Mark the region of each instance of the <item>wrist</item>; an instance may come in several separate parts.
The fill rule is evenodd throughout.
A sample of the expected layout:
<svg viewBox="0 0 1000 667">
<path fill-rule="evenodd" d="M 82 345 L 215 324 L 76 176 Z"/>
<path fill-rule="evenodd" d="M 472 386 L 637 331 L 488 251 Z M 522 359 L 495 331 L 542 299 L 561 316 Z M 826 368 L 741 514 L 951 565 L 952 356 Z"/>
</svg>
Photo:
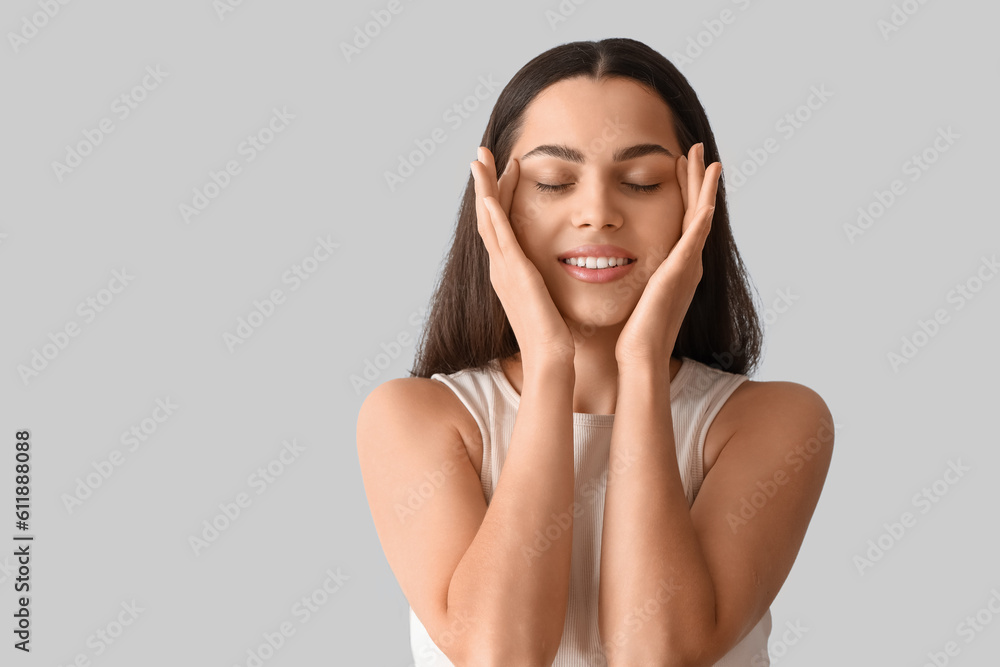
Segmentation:
<svg viewBox="0 0 1000 667">
<path fill-rule="evenodd" d="M 522 358 L 521 365 L 524 382 L 542 380 L 553 383 L 564 383 L 572 387 L 575 383 L 575 368 L 572 363 L 552 358 Z"/>
<path fill-rule="evenodd" d="M 658 384 L 662 382 L 670 382 L 670 371 L 671 357 L 664 358 L 622 361 L 618 361 L 618 371 L 619 379 L 626 378 L 633 380 L 647 380 L 654 381 Z"/>
<path fill-rule="evenodd" d="M 521 362 L 522 372 L 526 377 L 530 373 L 534 375 L 541 375 L 547 377 L 554 377 L 575 380 L 574 353 L 563 351 L 526 352 L 522 350 L 514 357 Z"/>
<path fill-rule="evenodd" d="M 639 375 L 661 375 L 665 373 L 669 378 L 670 374 L 670 363 L 673 357 L 669 356 L 663 357 L 653 357 L 622 359 L 616 359 L 618 363 L 618 374 Z"/>
</svg>

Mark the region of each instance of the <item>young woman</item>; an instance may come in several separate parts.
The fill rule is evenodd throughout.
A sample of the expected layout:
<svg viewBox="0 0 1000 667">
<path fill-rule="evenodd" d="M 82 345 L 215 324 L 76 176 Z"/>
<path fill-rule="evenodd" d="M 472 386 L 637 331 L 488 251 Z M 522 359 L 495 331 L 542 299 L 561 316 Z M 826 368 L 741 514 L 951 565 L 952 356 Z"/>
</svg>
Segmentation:
<svg viewBox="0 0 1000 667">
<path fill-rule="evenodd" d="M 718 152 L 704 109 L 687 81 L 663 56 L 634 39 L 609 39 L 559 45 L 528 62 L 503 89 L 491 114 L 460 209 L 455 236 L 418 350 L 413 376 L 385 382 L 369 394 L 358 416 L 358 451 L 367 497 L 382 548 L 410 606 L 411 642 L 416 665 L 592 666 L 682 665 L 767 666 L 771 604 L 791 569 L 824 484 L 832 452 L 832 419 L 825 402 L 811 389 L 792 382 L 750 382 L 748 375 L 760 361 L 761 329 L 730 228 Z"/>
</svg>

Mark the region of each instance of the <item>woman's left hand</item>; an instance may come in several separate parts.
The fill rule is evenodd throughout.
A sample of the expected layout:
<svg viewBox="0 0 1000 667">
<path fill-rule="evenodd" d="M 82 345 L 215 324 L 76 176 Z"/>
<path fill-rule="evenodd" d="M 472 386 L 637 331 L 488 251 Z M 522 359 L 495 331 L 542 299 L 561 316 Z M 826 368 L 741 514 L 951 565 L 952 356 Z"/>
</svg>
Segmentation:
<svg viewBox="0 0 1000 667">
<path fill-rule="evenodd" d="M 685 208 L 681 237 L 650 277 L 636 306 L 623 328 L 616 345 L 616 358 L 620 366 L 644 366 L 668 363 L 681 325 L 703 274 L 702 253 L 711 226 L 718 183 L 722 168 L 718 161 L 705 168 L 703 143 L 691 147 L 688 157 L 678 158 L 676 172 Z"/>
</svg>

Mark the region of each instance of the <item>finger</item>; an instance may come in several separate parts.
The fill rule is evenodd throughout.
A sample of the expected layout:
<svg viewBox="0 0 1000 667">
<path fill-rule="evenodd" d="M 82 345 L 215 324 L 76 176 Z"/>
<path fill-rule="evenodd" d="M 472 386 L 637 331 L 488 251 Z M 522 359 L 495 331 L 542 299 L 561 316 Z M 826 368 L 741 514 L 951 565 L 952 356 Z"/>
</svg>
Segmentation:
<svg viewBox="0 0 1000 667">
<path fill-rule="evenodd" d="M 680 254 L 689 258 L 693 252 L 700 256 L 710 230 L 715 208 L 715 200 L 718 178 L 721 173 L 721 163 L 713 163 L 707 171 L 705 183 L 698 201 L 690 206 L 685 217 L 685 225 L 681 237 L 675 247 L 680 247 Z"/>
<path fill-rule="evenodd" d="M 510 220 L 510 210 L 513 196 L 519 180 L 519 163 L 515 158 L 511 158 L 508 163 L 508 167 L 505 170 L 498 183 L 499 195 L 498 199 L 504 211 Z"/>
<path fill-rule="evenodd" d="M 497 244 L 502 255 L 505 260 L 514 257 L 519 251 L 523 254 L 518 243 L 505 214 L 501 208 L 498 200 L 492 196 L 487 196 L 484 201 L 490 213 L 491 218 L 495 223 L 493 226 L 496 233 Z"/>
<path fill-rule="evenodd" d="M 482 185 L 485 176 L 485 166 L 477 160 L 471 163 L 475 185 L 477 220 L 477 229 L 490 256 L 496 256 L 499 252 L 497 235 L 493 221 L 485 201 Z"/>
<path fill-rule="evenodd" d="M 689 201 L 694 203 L 698 201 L 704 176 L 705 169 L 703 161 L 703 144 L 699 143 L 692 146 L 689 156 L 688 167 L 688 185 Z"/>
<path fill-rule="evenodd" d="M 721 174 L 721 163 L 714 162 L 707 169 L 698 201 L 694 206 L 696 213 L 691 226 L 692 235 L 701 238 L 699 247 L 703 247 L 708 234 L 711 228 L 711 224 L 714 214 L 718 181 Z"/>
<path fill-rule="evenodd" d="M 703 153 L 704 147 L 703 143 L 697 143 L 690 148 L 686 166 L 687 204 L 685 210 L 685 214 L 682 224 L 682 234 L 686 232 L 699 214 L 699 204 L 704 178 Z"/>
<path fill-rule="evenodd" d="M 711 228 L 711 223 L 714 213 L 714 205 L 701 208 L 693 219 L 688 229 L 682 236 L 671 251 L 671 255 L 678 253 L 680 259 L 685 262 L 700 261 L 707 237 Z"/>
<path fill-rule="evenodd" d="M 686 212 L 688 205 L 687 178 L 687 158 L 683 155 L 677 159 L 675 166 L 675 172 L 682 196 L 683 204 Z"/>
<path fill-rule="evenodd" d="M 721 174 L 721 164 L 717 162 L 711 164 L 705 172 L 705 176 L 697 204 L 698 209 L 715 204 L 719 178 Z"/>
<path fill-rule="evenodd" d="M 485 183 L 486 187 L 484 192 L 484 196 L 489 196 L 498 197 L 498 182 L 495 159 L 491 151 L 484 147 L 480 147 L 480 160 L 486 167 L 486 172 L 487 178 Z"/>
</svg>

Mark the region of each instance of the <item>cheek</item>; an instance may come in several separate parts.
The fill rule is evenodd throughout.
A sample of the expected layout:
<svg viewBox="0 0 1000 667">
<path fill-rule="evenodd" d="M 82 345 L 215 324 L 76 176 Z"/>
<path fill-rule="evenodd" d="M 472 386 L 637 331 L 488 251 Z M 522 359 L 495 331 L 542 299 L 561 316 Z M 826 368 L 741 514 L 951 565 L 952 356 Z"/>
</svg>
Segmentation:
<svg viewBox="0 0 1000 667">
<path fill-rule="evenodd" d="M 671 234 L 675 233 L 679 236 L 682 223 L 685 213 L 685 208 L 682 195 L 680 191 L 679 187 L 674 187 L 670 192 L 666 193 L 662 203 L 662 217 L 667 223 L 668 230 Z"/>
<path fill-rule="evenodd" d="M 669 207 L 668 219 L 670 220 L 670 226 L 674 234 L 679 237 L 685 213 L 685 207 L 679 192 L 676 201 L 672 201 Z"/>
<path fill-rule="evenodd" d="M 534 193 L 516 190 L 512 200 L 509 218 L 516 234 L 528 229 L 543 221 L 544 205 L 539 196 Z"/>
<path fill-rule="evenodd" d="M 642 244 L 649 259 L 657 263 L 663 260 L 681 237 L 684 213 L 683 201 L 678 190 L 677 197 L 664 197 L 653 203 L 652 201 L 641 217 L 644 223 L 639 234 Z"/>
<path fill-rule="evenodd" d="M 511 229 L 519 245 L 526 256 L 534 261 L 535 250 L 534 246 L 538 244 L 542 229 L 538 223 L 541 219 L 535 206 L 529 197 L 524 196 L 515 191 L 508 216 Z"/>
<path fill-rule="evenodd" d="M 657 229 L 662 231 L 669 232 L 675 228 L 679 230 L 685 213 L 685 209 L 682 196 L 679 190 L 660 193 L 643 200 L 633 200 L 631 212 L 636 219 L 649 220 L 655 220 Z"/>
</svg>

